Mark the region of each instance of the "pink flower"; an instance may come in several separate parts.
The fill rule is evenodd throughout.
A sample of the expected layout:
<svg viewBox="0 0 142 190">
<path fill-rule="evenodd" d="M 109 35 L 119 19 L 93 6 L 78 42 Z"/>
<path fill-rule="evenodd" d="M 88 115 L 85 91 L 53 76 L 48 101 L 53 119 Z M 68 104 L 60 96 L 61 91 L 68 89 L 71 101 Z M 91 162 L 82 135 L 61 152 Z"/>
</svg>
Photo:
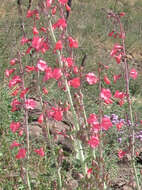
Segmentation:
<svg viewBox="0 0 142 190">
<path fill-rule="evenodd" d="M 47 66 L 46 62 L 40 59 L 39 59 L 37 64 L 37 68 L 41 71 L 45 71 L 47 67 Z"/>
<path fill-rule="evenodd" d="M 45 74 L 43 80 L 44 82 L 52 78 L 53 78 L 52 69 L 51 67 L 47 67 L 45 71 Z"/>
<path fill-rule="evenodd" d="M 104 117 L 103 116 L 101 125 L 104 130 L 108 130 L 111 126 L 112 128 L 112 124 L 110 118 L 106 117 Z"/>
<path fill-rule="evenodd" d="M 112 104 L 113 103 L 111 99 L 110 99 L 112 95 L 110 90 L 108 89 L 102 88 L 101 93 L 100 95 L 103 100 L 104 100 L 106 104 Z"/>
<path fill-rule="evenodd" d="M 38 36 L 34 36 L 32 42 L 32 47 L 35 48 L 38 52 L 42 46 L 43 42 L 43 38 L 41 38 Z"/>
<path fill-rule="evenodd" d="M 44 86 L 43 91 L 43 92 L 45 95 L 48 94 L 48 91 Z"/>
<path fill-rule="evenodd" d="M 53 25 L 53 29 L 59 28 L 63 29 L 66 28 L 67 24 L 65 19 L 63 18 L 62 18 L 58 19 L 58 21 Z"/>
<path fill-rule="evenodd" d="M 87 120 L 88 124 L 92 124 L 96 123 L 97 119 L 97 118 L 96 114 L 92 113 L 93 114 L 90 114 L 88 119 Z"/>
<path fill-rule="evenodd" d="M 127 152 L 122 151 L 124 150 L 119 150 L 118 152 L 118 156 L 120 159 L 124 157 L 126 153 Z"/>
<path fill-rule="evenodd" d="M 123 48 L 124 47 L 118 44 L 115 44 L 110 54 L 113 58 L 114 57 L 118 65 L 120 63 L 122 58 L 123 52 L 122 53 Z"/>
<path fill-rule="evenodd" d="M 88 142 L 89 145 L 93 148 L 97 147 L 99 144 L 99 138 L 95 136 L 92 136 Z"/>
<path fill-rule="evenodd" d="M 114 83 L 117 83 L 115 82 L 121 78 L 121 77 L 120 73 L 119 75 L 114 75 L 113 77 Z"/>
<path fill-rule="evenodd" d="M 15 58 L 10 61 L 10 65 L 12 65 L 12 66 L 16 64 L 18 60 L 16 59 L 18 58 Z"/>
<path fill-rule="evenodd" d="M 62 74 L 62 72 L 60 68 L 55 68 L 52 73 L 52 77 L 57 80 L 59 80 L 61 78 Z"/>
<path fill-rule="evenodd" d="M 120 123 L 116 124 L 117 129 L 120 130 L 124 124 L 122 122 L 118 122 Z"/>
<path fill-rule="evenodd" d="M 21 40 L 21 45 L 23 45 L 28 42 L 29 42 L 29 39 L 23 36 Z"/>
<path fill-rule="evenodd" d="M 58 42 L 56 42 L 55 46 L 54 51 L 58 50 L 62 50 L 63 47 L 62 42 L 60 39 Z"/>
<path fill-rule="evenodd" d="M 74 78 L 72 80 L 68 81 L 69 85 L 75 88 L 81 87 L 80 86 L 80 78 L 78 77 Z"/>
<path fill-rule="evenodd" d="M 29 88 L 25 88 L 27 89 L 23 89 L 20 94 L 20 98 L 24 98 L 24 97 L 27 93 L 29 90 Z"/>
<path fill-rule="evenodd" d="M 76 75 L 79 71 L 79 70 L 77 66 L 73 66 L 73 71 Z"/>
<path fill-rule="evenodd" d="M 57 6 L 56 6 L 52 8 L 52 15 L 55 15 L 56 14 Z"/>
<path fill-rule="evenodd" d="M 130 70 L 130 77 L 134 79 L 135 80 L 136 79 L 138 75 L 137 71 L 133 68 L 133 69 Z"/>
<path fill-rule="evenodd" d="M 69 45 L 70 48 L 78 48 L 78 42 L 71 37 L 68 37 Z"/>
<path fill-rule="evenodd" d="M 17 110 L 19 105 L 21 105 L 21 101 L 20 103 L 17 99 L 13 99 L 12 103 L 11 101 L 12 111 L 16 111 Z"/>
<path fill-rule="evenodd" d="M 16 154 L 16 159 L 21 159 L 25 158 L 26 154 L 26 149 L 24 148 L 20 148 L 22 149 L 19 149 L 17 156 Z"/>
<path fill-rule="evenodd" d="M 119 99 L 123 99 L 125 96 L 124 92 L 121 92 L 117 90 L 116 91 L 114 95 L 114 97 Z"/>
<path fill-rule="evenodd" d="M 26 17 L 29 18 L 34 16 L 35 15 L 37 20 L 38 18 L 39 20 L 39 15 L 38 10 L 34 9 L 36 10 L 28 10 L 27 13 Z"/>
<path fill-rule="evenodd" d="M 94 73 L 88 73 L 88 75 L 87 73 L 85 77 L 86 79 L 86 80 L 90 85 L 95 84 L 98 82 L 98 78 L 96 77 Z"/>
<path fill-rule="evenodd" d="M 10 149 L 13 149 L 14 147 L 18 147 L 22 145 L 20 144 L 15 141 L 12 141 L 14 142 L 10 145 Z"/>
<path fill-rule="evenodd" d="M 74 64 L 74 62 L 72 58 L 71 57 L 67 57 L 66 59 L 65 57 L 65 63 L 67 63 L 67 65 L 69 68 L 73 66 Z"/>
<path fill-rule="evenodd" d="M 10 124 L 10 128 L 13 133 L 15 133 L 20 127 L 21 126 L 20 122 L 13 122 Z"/>
<path fill-rule="evenodd" d="M 61 4 L 65 5 L 68 1 L 69 0 L 58 0 Z"/>
<path fill-rule="evenodd" d="M 122 54 L 120 53 L 121 54 L 117 55 L 114 57 L 118 65 L 119 64 L 120 64 L 122 58 Z"/>
<path fill-rule="evenodd" d="M 53 113 L 52 111 L 52 117 L 57 121 L 61 121 L 63 118 L 63 112 L 61 108 L 57 108 L 53 107 L 52 108 Z"/>
<path fill-rule="evenodd" d="M 34 150 L 34 152 L 36 152 L 39 156 L 43 157 L 45 154 L 43 148 L 42 147 L 39 149 Z"/>
<path fill-rule="evenodd" d="M 8 77 L 17 69 L 15 68 L 8 70 L 7 68 L 5 71 L 5 76 Z"/>
<path fill-rule="evenodd" d="M 29 54 L 31 51 L 32 47 L 30 47 L 32 46 L 28 47 L 27 51 L 26 49 L 26 54 Z"/>
<path fill-rule="evenodd" d="M 35 67 L 33 66 L 28 66 L 27 64 L 26 68 L 26 72 L 30 72 L 35 70 Z"/>
<path fill-rule="evenodd" d="M 22 80 L 21 79 L 19 76 L 13 76 L 13 77 L 9 82 L 9 86 L 10 88 L 15 86 L 16 84 L 21 83 Z"/>
<path fill-rule="evenodd" d="M 46 5 L 48 8 L 52 6 L 51 5 L 53 1 L 54 0 L 46 0 Z"/>
<path fill-rule="evenodd" d="M 36 106 L 36 102 L 32 99 L 27 99 L 25 103 L 26 110 L 27 109 L 34 109 Z"/>
<path fill-rule="evenodd" d="M 107 76 L 104 76 L 104 82 L 109 85 L 110 85 L 111 82 L 110 81 Z"/>
<path fill-rule="evenodd" d="M 38 35 L 39 33 L 39 32 L 35 26 L 33 28 L 33 35 Z"/>
</svg>

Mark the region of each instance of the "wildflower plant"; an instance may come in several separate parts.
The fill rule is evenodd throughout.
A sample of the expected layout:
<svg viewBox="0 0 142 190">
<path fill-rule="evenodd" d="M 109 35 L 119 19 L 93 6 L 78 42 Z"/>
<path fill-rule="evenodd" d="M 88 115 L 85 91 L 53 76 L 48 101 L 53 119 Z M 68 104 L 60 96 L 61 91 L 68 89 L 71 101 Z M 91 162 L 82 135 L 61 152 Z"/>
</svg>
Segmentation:
<svg viewBox="0 0 142 190">
<path fill-rule="evenodd" d="M 71 112 L 72 118 L 71 125 L 69 125 L 69 132 L 59 130 L 54 133 L 65 137 L 69 137 L 73 145 L 73 160 L 80 163 L 80 178 L 84 183 L 81 188 L 86 188 L 107 189 L 110 185 L 109 174 L 107 171 L 104 156 L 105 145 L 104 141 L 106 133 L 115 126 L 118 131 L 126 124 L 122 121 L 114 122 L 114 118 L 104 114 L 105 109 L 117 102 L 122 107 L 127 104 L 129 118 L 131 122 L 130 126 L 132 131 L 131 148 L 132 164 L 134 171 L 138 190 L 140 190 L 140 186 L 134 161 L 135 154 L 135 150 L 134 146 L 135 140 L 133 116 L 129 87 L 129 79 L 136 80 L 138 72 L 133 68 L 129 70 L 126 57 L 125 40 L 126 36 L 121 21 L 126 14 L 122 12 L 116 14 L 112 12 L 108 12 L 108 18 L 117 25 L 118 30 L 109 32 L 109 37 L 113 37 L 118 38 L 118 43 L 115 43 L 110 53 L 110 55 L 118 67 L 122 66 L 125 75 L 113 75 L 113 82 L 109 77 L 109 66 L 98 62 L 96 71 L 92 72 L 84 73 L 84 66 L 76 64 L 74 53 L 79 46 L 79 42 L 67 31 L 68 23 L 66 17 L 66 13 L 71 11 L 67 0 L 47 0 L 42 2 L 40 1 L 37 9 L 27 9 L 26 19 L 30 20 L 32 28 L 32 32 L 31 37 L 27 35 L 23 28 L 23 35 L 20 42 L 22 48 L 17 50 L 17 55 L 10 60 L 10 68 L 5 70 L 5 76 L 9 79 L 8 87 L 14 91 L 12 93 L 11 112 L 23 112 L 23 118 L 18 121 L 12 121 L 10 125 L 10 129 L 16 139 L 10 145 L 11 151 L 16 148 L 18 153 L 14 157 L 19 160 L 24 160 L 21 164 L 21 171 L 26 165 L 26 183 L 29 189 L 31 189 L 29 166 L 31 154 L 35 154 L 44 159 L 47 153 L 47 147 L 35 147 L 37 143 L 31 144 L 30 135 L 30 113 L 36 109 L 38 103 L 40 104 L 41 112 L 37 119 L 37 121 L 42 130 L 42 134 L 46 140 L 48 139 L 49 148 L 52 156 L 55 160 L 58 178 L 57 183 L 58 189 L 62 189 L 65 183 L 62 178 L 62 168 L 60 163 L 63 163 L 64 156 L 61 150 L 57 153 L 55 149 L 54 137 L 51 135 L 48 121 L 62 122 L 65 115 Z M 90 86 L 94 85 L 98 89 L 99 93 L 98 101 L 99 107 L 97 113 L 92 113 L 86 114 L 86 112 L 82 90 L 83 82 Z M 54 81 L 57 89 L 60 93 L 64 93 L 64 101 L 55 101 L 49 108 L 48 99 L 48 95 L 51 89 L 49 87 L 50 81 Z M 115 90 L 115 92 L 111 89 L 111 85 L 119 81 L 121 77 L 124 77 L 126 91 Z M 49 51 L 55 59 L 53 64 L 49 64 L 48 55 Z M 121 160 L 126 154 L 124 150 L 118 150 L 118 156 Z M 34 87 L 28 82 L 32 79 L 35 85 L 34 98 L 30 93 Z M 42 25 L 41 18 L 44 17 L 46 22 Z M 26 57 L 30 58 L 29 61 L 25 61 Z M 21 142 L 17 142 L 20 137 L 22 138 Z M 25 140 L 21 137 L 25 135 Z"/>
</svg>

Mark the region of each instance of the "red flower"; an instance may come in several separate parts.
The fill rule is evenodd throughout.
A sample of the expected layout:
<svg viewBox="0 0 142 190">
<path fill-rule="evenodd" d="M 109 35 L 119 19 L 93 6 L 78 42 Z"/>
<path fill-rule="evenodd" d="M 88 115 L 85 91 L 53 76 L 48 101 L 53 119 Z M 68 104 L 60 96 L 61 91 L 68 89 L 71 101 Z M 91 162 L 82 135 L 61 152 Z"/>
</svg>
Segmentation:
<svg viewBox="0 0 142 190">
<path fill-rule="evenodd" d="M 38 119 L 38 123 L 41 124 L 43 123 L 43 118 L 44 120 L 43 114 L 41 114 Z"/>
<path fill-rule="evenodd" d="M 22 80 L 21 79 L 19 76 L 13 76 L 13 77 L 9 82 L 9 86 L 10 88 L 15 86 L 17 83 L 21 83 Z"/>
<path fill-rule="evenodd" d="M 33 35 L 35 35 L 39 34 L 39 32 L 35 26 L 33 28 Z"/>
<path fill-rule="evenodd" d="M 63 47 L 62 42 L 60 39 L 58 42 L 56 42 L 54 50 L 56 51 L 57 50 L 62 50 Z"/>
<path fill-rule="evenodd" d="M 122 54 L 120 52 L 120 54 L 115 56 L 115 61 L 116 59 L 117 64 L 120 64 L 122 58 Z"/>
<path fill-rule="evenodd" d="M 34 152 L 36 152 L 39 156 L 43 157 L 45 154 L 43 148 L 42 147 L 39 149 L 34 150 Z"/>
<path fill-rule="evenodd" d="M 111 83 L 107 76 L 104 76 L 104 82 L 109 85 Z"/>
<path fill-rule="evenodd" d="M 10 128 L 13 133 L 14 133 L 19 129 L 21 124 L 19 123 L 21 122 L 13 122 L 10 124 Z"/>
<path fill-rule="evenodd" d="M 95 84 L 97 83 L 98 79 L 95 75 L 94 73 L 88 73 L 88 75 L 87 73 L 85 77 L 86 79 L 86 80 L 90 85 Z"/>
<path fill-rule="evenodd" d="M 47 66 L 46 62 L 40 59 L 39 59 L 37 64 L 37 68 L 42 71 L 45 71 L 47 67 Z"/>
<path fill-rule="evenodd" d="M 71 11 L 71 7 L 67 4 L 66 5 L 66 9 L 68 12 Z"/>
<path fill-rule="evenodd" d="M 48 91 L 44 86 L 43 91 L 43 92 L 45 95 L 48 94 Z"/>
<path fill-rule="evenodd" d="M 24 148 L 20 148 L 22 149 L 19 149 L 17 156 L 16 154 L 16 159 L 21 159 L 25 158 L 26 154 L 26 149 Z"/>
<path fill-rule="evenodd" d="M 122 151 L 124 150 L 119 150 L 118 152 L 118 156 L 120 159 L 124 157 L 126 153 L 127 152 Z"/>
<path fill-rule="evenodd" d="M 27 109 L 34 109 L 36 106 L 36 102 L 32 99 L 27 99 L 25 103 L 26 110 Z"/>
<path fill-rule="evenodd" d="M 108 36 L 111 37 L 114 35 L 114 31 L 113 31 L 109 33 Z"/>
<path fill-rule="evenodd" d="M 19 90 L 19 88 L 16 88 L 12 93 L 12 94 L 10 95 L 15 96 L 18 94 Z"/>
<path fill-rule="evenodd" d="M 72 48 L 78 48 L 78 42 L 71 37 L 68 37 L 69 43 L 69 47 Z"/>
<path fill-rule="evenodd" d="M 120 130 L 122 128 L 123 124 L 122 122 L 118 122 L 120 123 L 116 124 L 117 129 Z"/>
<path fill-rule="evenodd" d="M 56 6 L 52 8 L 52 15 L 55 15 L 56 13 L 57 7 Z"/>
<path fill-rule="evenodd" d="M 31 51 L 32 47 L 28 47 L 27 51 L 26 49 L 26 54 L 29 54 Z"/>
<path fill-rule="evenodd" d="M 23 89 L 20 94 L 20 98 L 24 98 L 24 97 L 27 93 L 29 89 L 30 88 L 25 88 L 27 89 Z"/>
<path fill-rule="evenodd" d="M 14 142 L 10 145 L 10 149 L 14 149 L 12 148 L 20 146 L 22 145 L 20 144 L 15 141 L 12 141 Z"/>
<path fill-rule="evenodd" d="M 55 68 L 52 73 L 52 77 L 57 80 L 59 80 L 61 78 L 62 74 L 62 72 L 60 68 Z"/>
<path fill-rule="evenodd" d="M 133 68 L 133 69 L 130 70 L 130 77 L 134 79 L 135 80 L 136 79 L 138 75 L 137 71 Z"/>
<path fill-rule="evenodd" d="M 26 72 L 30 72 L 35 70 L 35 67 L 33 66 L 28 66 L 27 64 L 26 68 Z"/>
<path fill-rule="evenodd" d="M 72 80 L 68 81 L 69 85 L 75 88 L 78 88 L 80 85 L 80 78 L 78 77 L 74 78 Z"/>
<path fill-rule="evenodd" d="M 122 17 L 125 16 L 125 12 L 120 12 L 119 15 L 120 16 Z"/>
<path fill-rule="evenodd" d="M 88 142 L 89 145 L 93 148 L 97 147 L 99 144 L 99 138 L 95 136 L 92 136 Z"/>
</svg>

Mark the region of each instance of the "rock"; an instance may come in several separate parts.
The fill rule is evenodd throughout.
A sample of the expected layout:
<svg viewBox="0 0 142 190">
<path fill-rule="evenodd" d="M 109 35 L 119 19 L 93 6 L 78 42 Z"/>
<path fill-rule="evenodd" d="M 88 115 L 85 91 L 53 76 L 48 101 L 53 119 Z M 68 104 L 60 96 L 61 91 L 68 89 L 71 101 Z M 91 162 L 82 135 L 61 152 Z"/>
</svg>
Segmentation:
<svg viewBox="0 0 142 190">
<path fill-rule="evenodd" d="M 135 190 L 133 188 L 127 185 L 124 185 L 122 190 Z"/>
</svg>

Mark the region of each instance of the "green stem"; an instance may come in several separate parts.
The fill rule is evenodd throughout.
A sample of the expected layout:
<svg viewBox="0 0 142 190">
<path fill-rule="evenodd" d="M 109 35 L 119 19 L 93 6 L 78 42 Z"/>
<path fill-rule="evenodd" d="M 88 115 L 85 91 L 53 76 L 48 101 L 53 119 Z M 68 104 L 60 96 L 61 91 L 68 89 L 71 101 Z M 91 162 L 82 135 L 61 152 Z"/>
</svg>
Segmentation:
<svg viewBox="0 0 142 190">
<path fill-rule="evenodd" d="M 133 115 L 131 101 L 129 87 L 129 73 L 127 60 L 126 55 L 125 40 L 123 37 L 122 42 L 124 57 L 124 61 L 125 73 L 126 85 L 126 89 L 127 99 L 129 110 L 130 118 L 132 130 L 132 165 L 136 181 L 137 186 L 137 190 L 140 190 L 140 186 L 138 177 L 136 168 L 134 159 L 135 155 L 135 135 L 134 124 Z M 120 32 L 123 33 L 124 33 L 124 30 L 119 17 L 118 16 L 118 20 L 120 27 Z"/>
<path fill-rule="evenodd" d="M 80 130 L 80 129 L 77 116 L 73 103 L 73 101 L 71 95 L 70 89 L 68 83 L 68 82 L 65 76 L 64 75 L 64 80 L 68 96 L 69 102 L 71 106 L 71 110 L 73 115 L 75 130 L 76 132 Z M 87 169 L 86 165 L 87 164 L 84 164 L 85 157 L 84 156 L 82 145 L 80 140 L 77 139 L 75 142 L 76 157 L 80 160 L 83 166 L 84 170 L 84 174 L 86 174 L 86 170 L 87 172 L 86 167 Z M 51 20 L 50 19 L 49 24 L 50 30 L 52 38 L 55 44 L 57 42 L 52 26 Z M 62 70 L 63 66 L 63 63 L 61 58 L 61 54 L 59 50 L 57 50 L 57 54 L 59 62 L 60 67 Z"/>
</svg>

